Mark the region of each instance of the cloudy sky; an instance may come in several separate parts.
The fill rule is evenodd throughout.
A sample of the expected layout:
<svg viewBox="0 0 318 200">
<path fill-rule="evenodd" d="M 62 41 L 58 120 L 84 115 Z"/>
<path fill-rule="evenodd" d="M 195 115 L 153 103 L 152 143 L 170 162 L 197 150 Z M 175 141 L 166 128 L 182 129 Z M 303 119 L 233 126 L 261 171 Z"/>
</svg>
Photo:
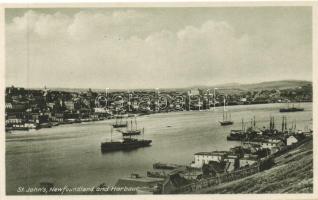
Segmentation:
<svg viewBox="0 0 318 200">
<path fill-rule="evenodd" d="M 88 88 L 156 88 L 181 87 L 197 85 L 211 85 L 236 82 L 245 83 L 288 79 L 311 80 L 312 74 L 312 46 L 311 9 L 307 7 L 272 7 L 242 8 L 128 8 L 116 9 L 112 8 L 66 9 L 6 9 L 6 85 L 13 85 L 27 87 L 55 87 Z"/>
</svg>

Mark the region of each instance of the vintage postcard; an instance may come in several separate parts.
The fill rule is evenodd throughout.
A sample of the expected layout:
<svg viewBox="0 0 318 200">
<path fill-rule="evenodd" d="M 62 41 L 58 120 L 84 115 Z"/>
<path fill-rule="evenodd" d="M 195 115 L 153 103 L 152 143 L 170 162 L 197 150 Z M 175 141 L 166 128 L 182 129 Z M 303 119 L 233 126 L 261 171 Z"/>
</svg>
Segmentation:
<svg viewBox="0 0 318 200">
<path fill-rule="evenodd" d="M 3 198 L 77 198 L 118 198 L 122 195 L 134 195 L 135 199 L 161 195 L 167 198 L 234 198 L 313 199 L 317 197 L 317 182 L 315 135 L 315 91 L 316 80 L 315 51 L 317 54 L 316 5 L 312 2 L 285 2 L 206 3 L 139 3 L 2 5 L 3 51 L 2 137 L 1 189 Z"/>
</svg>

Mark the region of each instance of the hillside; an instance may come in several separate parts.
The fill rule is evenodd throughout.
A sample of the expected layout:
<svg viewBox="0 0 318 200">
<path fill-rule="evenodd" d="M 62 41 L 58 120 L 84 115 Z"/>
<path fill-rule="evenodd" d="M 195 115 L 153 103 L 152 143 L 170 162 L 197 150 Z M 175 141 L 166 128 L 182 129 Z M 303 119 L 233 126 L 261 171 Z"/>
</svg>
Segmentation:
<svg viewBox="0 0 318 200">
<path fill-rule="evenodd" d="M 244 90 L 259 89 L 283 89 L 300 87 L 311 84 L 313 83 L 309 81 L 295 80 L 282 80 L 280 81 L 272 81 L 256 83 L 246 84 L 242 84 L 236 83 L 220 85 L 219 85 L 215 87 L 222 88 L 227 88 Z"/>
<path fill-rule="evenodd" d="M 241 194 L 250 193 L 254 194 L 269 193 L 313 193 L 313 156 L 312 139 L 297 148 L 275 159 L 276 164 L 273 168 L 259 173 L 239 180 L 227 183 L 211 188 L 207 188 L 197 192 L 197 193 L 216 194 Z"/>
<path fill-rule="evenodd" d="M 301 87 L 306 85 L 313 84 L 309 81 L 291 80 L 282 80 L 284 81 L 279 81 L 263 82 L 255 84 L 247 84 L 243 85 L 243 88 L 250 89 L 266 88 L 267 89 L 283 89 L 290 88 Z"/>
<path fill-rule="evenodd" d="M 300 87 L 308 85 L 310 85 L 313 83 L 311 81 L 299 80 L 281 80 L 279 81 L 272 81 L 256 83 L 243 84 L 237 83 L 229 83 L 217 85 L 210 86 L 202 85 L 198 85 L 189 87 L 179 88 L 162 88 L 159 90 L 168 92 L 171 91 L 182 91 L 184 92 L 190 89 L 195 88 L 206 89 L 210 88 L 215 88 L 222 89 L 230 91 L 231 90 L 235 91 L 239 90 L 243 91 L 244 90 L 248 90 L 269 89 L 283 89 Z M 55 91 L 76 92 L 87 92 L 89 88 L 48 88 L 51 90 Z M 143 89 L 137 89 L 136 87 L 135 91 L 147 91 L 151 92 L 155 90 L 153 88 Z M 113 89 L 107 90 L 110 92 L 127 91 L 127 89 L 115 89 L 111 88 Z M 102 89 L 93 88 L 91 89 L 95 92 L 105 92 L 106 88 Z M 42 88 L 32 88 L 30 89 L 43 90 L 43 88 Z"/>
</svg>

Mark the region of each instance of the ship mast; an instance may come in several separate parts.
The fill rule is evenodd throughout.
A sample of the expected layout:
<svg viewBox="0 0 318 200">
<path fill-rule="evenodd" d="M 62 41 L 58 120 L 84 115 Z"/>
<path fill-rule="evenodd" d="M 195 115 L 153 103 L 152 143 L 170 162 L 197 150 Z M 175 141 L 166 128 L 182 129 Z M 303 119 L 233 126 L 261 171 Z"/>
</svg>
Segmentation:
<svg viewBox="0 0 318 200">
<path fill-rule="evenodd" d="M 113 131 L 113 127 L 111 127 L 111 143 L 112 141 L 112 137 Z"/>
<path fill-rule="evenodd" d="M 253 116 L 254 122 L 253 126 L 254 124 L 254 129 L 256 126 L 255 114 L 254 116 Z"/>
<path fill-rule="evenodd" d="M 224 101 L 223 112 L 223 121 L 225 121 L 224 117 L 225 111 L 225 98 L 222 100 Z"/>
<path fill-rule="evenodd" d="M 284 132 L 284 115 L 282 118 L 282 132 Z"/>
<path fill-rule="evenodd" d="M 137 127 L 137 123 L 136 116 L 135 117 L 135 123 L 136 131 L 138 128 Z"/>
<path fill-rule="evenodd" d="M 132 125 L 133 127 L 132 123 L 133 123 L 131 119 L 131 132 L 132 130 Z"/>
</svg>

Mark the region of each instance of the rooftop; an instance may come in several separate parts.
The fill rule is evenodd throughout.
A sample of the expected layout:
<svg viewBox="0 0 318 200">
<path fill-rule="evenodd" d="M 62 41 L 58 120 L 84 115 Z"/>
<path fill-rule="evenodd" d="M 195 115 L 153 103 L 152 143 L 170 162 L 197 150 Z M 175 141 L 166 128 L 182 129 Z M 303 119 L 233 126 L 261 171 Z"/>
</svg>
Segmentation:
<svg viewBox="0 0 318 200">
<path fill-rule="evenodd" d="M 218 156 L 223 156 L 229 154 L 229 152 L 227 151 L 214 151 L 210 152 L 200 152 L 193 154 L 196 155 L 203 155 Z"/>
</svg>

